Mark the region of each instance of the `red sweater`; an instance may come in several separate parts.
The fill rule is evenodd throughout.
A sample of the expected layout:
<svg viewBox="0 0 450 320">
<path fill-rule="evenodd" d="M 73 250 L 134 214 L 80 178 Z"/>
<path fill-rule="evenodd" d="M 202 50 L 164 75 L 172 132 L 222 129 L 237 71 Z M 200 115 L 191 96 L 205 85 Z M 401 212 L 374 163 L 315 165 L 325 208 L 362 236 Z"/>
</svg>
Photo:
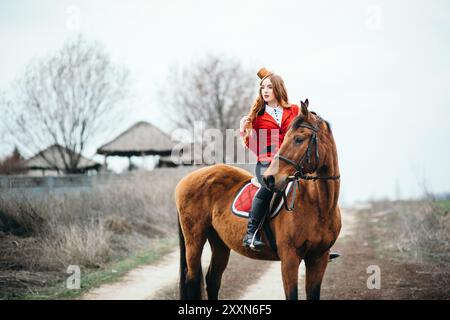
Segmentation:
<svg viewBox="0 0 450 320">
<path fill-rule="evenodd" d="M 266 112 L 263 114 L 256 117 L 252 123 L 253 130 L 251 135 L 245 139 L 245 143 L 246 147 L 253 151 L 257 156 L 257 161 L 272 161 L 274 155 L 276 154 L 282 143 L 288 127 L 292 121 L 299 113 L 299 107 L 292 104 L 290 108 L 284 108 L 280 127 L 271 115 Z"/>
</svg>

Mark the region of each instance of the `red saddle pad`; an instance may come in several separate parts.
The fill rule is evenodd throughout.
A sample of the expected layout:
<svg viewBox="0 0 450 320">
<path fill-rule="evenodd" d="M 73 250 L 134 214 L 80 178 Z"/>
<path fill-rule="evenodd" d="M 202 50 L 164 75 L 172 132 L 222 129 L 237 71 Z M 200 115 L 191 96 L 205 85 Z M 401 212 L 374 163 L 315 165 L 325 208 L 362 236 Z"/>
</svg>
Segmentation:
<svg viewBox="0 0 450 320">
<path fill-rule="evenodd" d="M 254 197 L 256 193 L 260 188 L 251 183 L 251 181 L 245 185 L 241 188 L 235 197 L 232 206 L 232 213 L 236 215 L 241 217 L 248 218 L 251 210 L 252 202 Z M 274 207 L 270 211 L 270 219 L 274 218 L 280 211 L 284 203 L 283 199 L 278 198 L 279 201 L 275 201 Z M 293 185 L 293 181 L 288 183 L 285 191 L 285 195 L 288 196 L 290 193 Z"/>
<path fill-rule="evenodd" d="M 251 209 L 253 197 L 260 188 L 249 182 L 239 191 L 233 202 L 232 209 L 233 213 L 240 216 L 247 217 Z"/>
</svg>

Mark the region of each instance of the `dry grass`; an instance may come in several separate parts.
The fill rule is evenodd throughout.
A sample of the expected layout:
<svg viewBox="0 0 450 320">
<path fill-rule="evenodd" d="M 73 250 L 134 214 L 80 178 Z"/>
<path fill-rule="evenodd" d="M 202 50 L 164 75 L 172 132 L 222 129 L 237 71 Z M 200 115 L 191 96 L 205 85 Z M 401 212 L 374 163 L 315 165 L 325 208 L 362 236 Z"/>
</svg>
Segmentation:
<svg viewBox="0 0 450 320">
<path fill-rule="evenodd" d="M 19 295 L 21 288 L 27 288 L 27 294 L 37 283 L 36 274 L 63 274 L 69 265 L 78 265 L 83 268 L 100 268 L 110 261 L 120 259 L 134 253 L 151 248 L 153 240 L 174 235 L 177 229 L 174 199 L 174 190 L 176 183 L 195 167 L 158 169 L 150 172 L 136 172 L 111 181 L 107 184 L 95 186 L 90 192 L 73 191 L 62 193 L 36 195 L 15 190 L 0 193 L 0 288 L 0 299 Z M 13 293 L 8 289 L 8 283 L 14 288 Z M 30 280 L 28 284 L 24 277 Z"/>
<path fill-rule="evenodd" d="M 413 254 L 414 258 L 420 262 L 430 260 L 441 265 L 450 265 L 450 216 L 447 211 L 442 209 L 435 201 L 424 201 L 422 202 L 412 202 L 406 203 L 397 209 L 402 214 L 400 214 L 404 227 L 404 231 L 401 238 L 402 240 L 400 247 Z"/>
<path fill-rule="evenodd" d="M 448 266 L 450 263 L 450 216 L 448 208 L 441 206 L 439 202 L 432 199 L 427 199 L 420 201 L 409 201 L 373 202 L 371 211 L 375 213 L 381 211 L 393 213 L 395 217 L 392 221 L 392 227 L 397 230 L 395 244 L 398 251 L 410 260 L 420 263 L 427 263 L 429 262 L 438 267 Z"/>
<path fill-rule="evenodd" d="M 404 279 L 405 283 L 414 283 L 411 289 L 418 288 L 424 296 L 434 299 L 448 296 L 447 291 L 443 295 L 439 292 L 439 288 L 448 288 L 450 284 L 450 274 L 448 266 L 450 265 L 450 220 L 449 207 L 443 206 L 441 202 L 429 198 L 419 201 L 384 201 L 372 202 L 370 208 L 359 210 L 361 217 L 369 222 L 364 225 L 370 226 L 367 232 L 368 240 L 374 249 L 375 257 L 388 266 L 392 266 L 389 276 L 393 279 Z M 411 297 L 416 296 L 412 290 Z M 403 270 L 397 266 L 403 266 Z M 403 277 L 408 274 L 407 278 Z"/>
</svg>

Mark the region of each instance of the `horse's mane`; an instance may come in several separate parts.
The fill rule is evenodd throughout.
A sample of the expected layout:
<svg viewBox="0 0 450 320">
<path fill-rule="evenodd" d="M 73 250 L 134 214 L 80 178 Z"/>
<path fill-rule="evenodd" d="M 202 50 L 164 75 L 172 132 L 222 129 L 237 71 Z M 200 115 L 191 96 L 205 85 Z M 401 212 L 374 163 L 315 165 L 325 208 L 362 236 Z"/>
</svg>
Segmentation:
<svg viewBox="0 0 450 320">
<path fill-rule="evenodd" d="M 294 119 L 288 127 L 288 131 L 291 130 L 295 130 L 299 128 L 301 123 L 305 122 L 305 118 L 303 114 L 301 114 L 294 118 Z M 329 122 L 326 120 L 325 120 L 314 111 L 308 111 L 313 114 L 314 114 L 319 123 L 319 124 L 323 122 L 326 124 L 326 129 L 327 127 L 328 132 L 332 134 L 331 126 Z"/>
</svg>

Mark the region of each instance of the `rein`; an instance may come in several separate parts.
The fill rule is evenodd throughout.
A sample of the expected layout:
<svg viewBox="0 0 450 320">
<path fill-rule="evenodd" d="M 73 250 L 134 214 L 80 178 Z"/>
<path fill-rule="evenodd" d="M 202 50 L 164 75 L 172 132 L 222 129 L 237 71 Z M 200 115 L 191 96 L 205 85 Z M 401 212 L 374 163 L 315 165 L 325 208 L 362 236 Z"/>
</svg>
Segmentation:
<svg viewBox="0 0 450 320">
<path fill-rule="evenodd" d="M 317 171 L 318 167 L 319 160 L 318 143 L 318 136 L 317 138 L 318 126 L 310 126 L 310 125 L 301 123 L 299 127 L 307 128 L 313 131 L 313 133 L 308 145 L 306 152 L 298 162 L 296 162 L 288 158 L 277 153 L 274 157 L 284 161 L 293 166 L 296 170 L 293 176 L 288 176 L 287 182 L 281 191 L 277 191 L 277 193 L 281 193 L 282 195 L 285 208 L 288 211 L 293 211 L 295 208 L 295 201 L 297 193 L 297 188 L 300 192 L 300 180 L 336 180 L 340 179 L 340 175 L 336 176 L 317 176 L 306 175 L 302 173 L 303 169 L 305 160 L 307 160 L 308 165 L 311 161 L 311 150 L 314 145 L 314 149 L 315 147 L 316 165 L 314 171 Z M 294 181 L 293 189 L 292 191 L 293 193 L 290 205 L 288 207 L 285 191 L 290 181 Z"/>
</svg>

